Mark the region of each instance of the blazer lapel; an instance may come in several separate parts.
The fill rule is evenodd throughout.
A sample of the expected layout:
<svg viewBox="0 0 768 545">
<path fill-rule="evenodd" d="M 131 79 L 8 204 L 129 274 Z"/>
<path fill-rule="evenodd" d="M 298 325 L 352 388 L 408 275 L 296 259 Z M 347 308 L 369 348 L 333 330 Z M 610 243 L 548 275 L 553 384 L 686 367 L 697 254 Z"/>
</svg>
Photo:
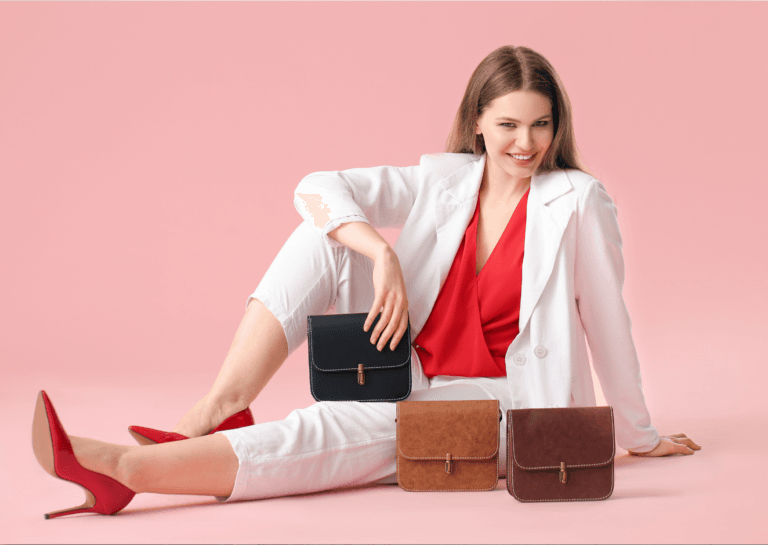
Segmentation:
<svg viewBox="0 0 768 545">
<path fill-rule="evenodd" d="M 446 279 L 465 232 L 474 214 L 485 164 L 486 154 L 482 154 L 479 160 L 471 162 L 440 182 L 440 187 L 435 210 L 435 217 L 437 240 L 437 260 L 434 280 L 431 285 L 432 290 L 428 298 L 428 308 L 432 308 Z"/>
<path fill-rule="evenodd" d="M 549 207 L 551 202 L 571 190 L 572 186 L 565 172 L 561 170 L 532 176 L 527 209 L 525 243 L 522 269 L 522 286 L 519 321 L 519 332 L 523 331 L 551 275 L 562 237 L 574 209 L 572 206 L 563 206 Z"/>
<path fill-rule="evenodd" d="M 572 207 L 548 207 L 550 202 L 569 191 L 572 187 L 564 171 L 555 171 L 549 173 L 533 175 L 528 199 L 522 279 L 522 291 L 519 324 L 519 331 L 523 331 L 542 292 L 551 274 L 562 236 L 573 211 Z M 428 308 L 432 308 L 446 279 L 465 232 L 474 214 L 487 156 L 483 154 L 479 160 L 470 162 L 464 167 L 442 181 L 436 205 L 435 217 L 437 240 L 437 260 L 434 280 L 431 286 L 432 292 L 427 296 Z"/>
</svg>

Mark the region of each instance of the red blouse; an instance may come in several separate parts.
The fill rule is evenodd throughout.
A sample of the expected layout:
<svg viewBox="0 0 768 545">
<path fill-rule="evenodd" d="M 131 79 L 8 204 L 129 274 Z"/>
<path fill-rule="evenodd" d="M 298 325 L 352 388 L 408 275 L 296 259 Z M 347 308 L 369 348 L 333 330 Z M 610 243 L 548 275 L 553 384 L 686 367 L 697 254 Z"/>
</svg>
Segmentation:
<svg viewBox="0 0 768 545">
<path fill-rule="evenodd" d="M 430 378 L 439 375 L 474 377 L 497 377 L 506 375 L 505 353 L 519 331 L 518 326 L 520 305 L 528 191 L 519 202 L 502 235 L 479 274 L 476 274 L 477 226 L 479 215 L 479 198 L 473 217 L 466 230 L 450 270 L 424 327 L 414 341 L 425 375 Z"/>
</svg>

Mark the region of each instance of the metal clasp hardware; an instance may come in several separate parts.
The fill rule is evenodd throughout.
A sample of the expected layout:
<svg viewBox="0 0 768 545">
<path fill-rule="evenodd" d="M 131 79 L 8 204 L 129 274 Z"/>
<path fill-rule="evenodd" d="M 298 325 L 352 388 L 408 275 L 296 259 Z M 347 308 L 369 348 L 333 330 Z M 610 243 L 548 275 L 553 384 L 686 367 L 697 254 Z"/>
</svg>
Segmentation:
<svg viewBox="0 0 768 545">
<path fill-rule="evenodd" d="M 451 474 L 453 471 L 453 467 L 452 456 L 450 453 L 446 454 L 445 467 L 446 473 Z"/>
<path fill-rule="evenodd" d="M 565 462 L 561 462 L 560 466 L 559 479 L 562 484 L 566 484 L 567 482 L 567 475 L 566 466 Z"/>
<path fill-rule="evenodd" d="M 360 385 L 364 385 L 365 383 L 364 369 L 364 365 L 359 363 L 358 368 L 358 384 Z"/>
</svg>

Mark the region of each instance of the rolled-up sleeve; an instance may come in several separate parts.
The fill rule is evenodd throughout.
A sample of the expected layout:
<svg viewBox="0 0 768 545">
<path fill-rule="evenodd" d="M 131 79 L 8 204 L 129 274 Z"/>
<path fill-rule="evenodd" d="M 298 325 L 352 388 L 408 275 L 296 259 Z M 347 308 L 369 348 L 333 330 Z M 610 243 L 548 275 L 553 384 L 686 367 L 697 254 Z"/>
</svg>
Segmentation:
<svg viewBox="0 0 768 545">
<path fill-rule="evenodd" d="M 575 292 L 581 320 L 592 355 L 593 365 L 608 404 L 614 408 L 617 442 L 623 449 L 646 453 L 656 447 L 660 440 L 658 432 L 653 425 L 644 398 L 638 358 L 631 332 L 631 322 L 622 294 L 624 279 L 624 262 L 622 252 L 622 240 L 617 219 L 617 208 L 601 183 L 593 178 L 579 202 L 578 221 L 578 239 L 575 262 Z"/>
<path fill-rule="evenodd" d="M 402 227 L 411 211 L 421 182 L 420 165 L 404 167 L 382 166 L 366 168 L 356 168 L 340 171 L 322 171 L 309 174 L 300 181 L 294 192 L 294 206 L 303 219 L 309 222 L 322 238 L 332 247 L 337 247 L 342 245 L 327 235 L 343 223 L 358 221 L 368 223 L 376 228 Z M 307 201 L 299 195 L 309 196 Z"/>
</svg>

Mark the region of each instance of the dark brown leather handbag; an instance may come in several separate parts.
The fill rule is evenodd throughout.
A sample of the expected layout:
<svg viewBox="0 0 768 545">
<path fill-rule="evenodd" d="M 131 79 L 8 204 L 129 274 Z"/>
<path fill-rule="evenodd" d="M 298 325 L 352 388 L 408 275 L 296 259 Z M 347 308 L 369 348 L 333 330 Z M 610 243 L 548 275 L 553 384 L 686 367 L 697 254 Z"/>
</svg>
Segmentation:
<svg viewBox="0 0 768 545">
<path fill-rule="evenodd" d="M 611 406 L 597 407 L 551 408 L 507 410 L 507 488 L 509 493 L 521 502 L 605 500 L 612 494 L 614 483 L 614 462 L 615 448 L 613 410 Z"/>
<path fill-rule="evenodd" d="M 470 400 L 466 401 L 401 401 L 397 403 L 397 478 L 399 486 L 408 491 L 485 491 L 494 489 L 498 481 L 500 411 L 498 400 Z"/>
</svg>

